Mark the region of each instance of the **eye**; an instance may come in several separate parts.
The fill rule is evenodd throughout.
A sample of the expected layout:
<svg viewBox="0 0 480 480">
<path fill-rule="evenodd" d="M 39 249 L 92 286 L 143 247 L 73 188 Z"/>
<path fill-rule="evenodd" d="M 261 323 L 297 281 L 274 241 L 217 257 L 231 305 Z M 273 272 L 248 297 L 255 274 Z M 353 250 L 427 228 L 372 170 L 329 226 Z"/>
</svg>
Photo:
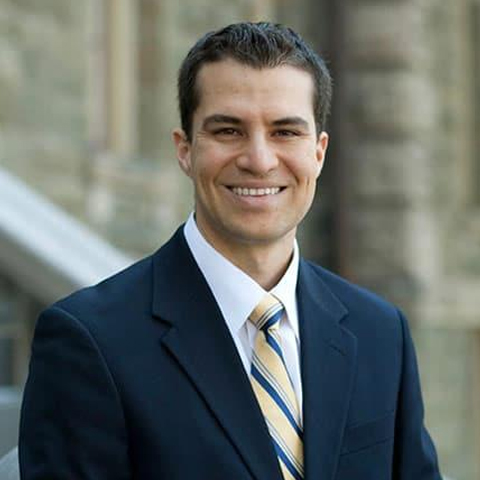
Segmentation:
<svg viewBox="0 0 480 480">
<path fill-rule="evenodd" d="M 226 127 L 214 130 L 214 134 L 216 135 L 223 136 L 236 136 L 241 134 L 241 133 L 238 129 L 231 127 Z"/>
<path fill-rule="evenodd" d="M 295 137 L 300 135 L 300 133 L 298 131 L 290 129 L 282 129 L 274 132 L 274 136 L 283 137 Z"/>
</svg>

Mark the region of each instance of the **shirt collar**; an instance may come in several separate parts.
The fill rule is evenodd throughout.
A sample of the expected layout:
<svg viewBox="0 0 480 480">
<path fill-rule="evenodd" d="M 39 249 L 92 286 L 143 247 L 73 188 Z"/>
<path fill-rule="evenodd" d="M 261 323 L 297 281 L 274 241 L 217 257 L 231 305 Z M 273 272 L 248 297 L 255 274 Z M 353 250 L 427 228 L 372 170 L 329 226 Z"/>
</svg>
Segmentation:
<svg viewBox="0 0 480 480">
<path fill-rule="evenodd" d="M 298 275 L 299 257 L 299 247 L 295 239 L 294 245 L 293 256 L 289 266 L 283 276 L 275 287 L 270 292 L 280 300 L 284 306 L 287 316 L 287 320 L 290 324 L 295 334 L 297 341 L 299 340 L 299 331 L 296 296 L 296 288 Z"/>
<path fill-rule="evenodd" d="M 237 334 L 244 324 L 248 316 L 267 292 L 258 283 L 224 257 L 207 242 L 199 230 L 192 213 L 185 224 L 184 232 L 187 243 L 216 300 L 226 322 L 232 334 Z M 299 335 L 298 318 L 296 312 L 296 287 L 298 274 L 299 254 L 298 246 L 295 239 L 292 260 L 287 270 L 276 286 L 270 291 L 283 303 L 290 323 L 298 341 Z M 227 283 L 224 278 L 230 279 Z"/>
</svg>

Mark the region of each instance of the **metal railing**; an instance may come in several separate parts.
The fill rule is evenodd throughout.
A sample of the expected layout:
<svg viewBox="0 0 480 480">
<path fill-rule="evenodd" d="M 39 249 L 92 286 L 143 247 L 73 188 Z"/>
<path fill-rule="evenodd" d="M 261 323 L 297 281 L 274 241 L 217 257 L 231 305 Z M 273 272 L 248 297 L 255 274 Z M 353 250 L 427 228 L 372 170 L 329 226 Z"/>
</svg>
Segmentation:
<svg viewBox="0 0 480 480">
<path fill-rule="evenodd" d="M 77 220 L 34 191 L 15 177 L 0 169 L 0 270 L 12 278 L 30 294 L 37 299 L 47 303 L 83 286 L 95 283 L 130 263 L 131 259 L 124 255 Z"/>
</svg>

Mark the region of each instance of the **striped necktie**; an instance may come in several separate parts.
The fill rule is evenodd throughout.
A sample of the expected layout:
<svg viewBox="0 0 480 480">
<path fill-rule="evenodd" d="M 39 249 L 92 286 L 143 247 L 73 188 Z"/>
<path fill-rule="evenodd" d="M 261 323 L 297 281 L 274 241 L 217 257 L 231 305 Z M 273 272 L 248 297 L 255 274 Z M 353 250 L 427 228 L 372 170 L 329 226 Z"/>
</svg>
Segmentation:
<svg viewBox="0 0 480 480">
<path fill-rule="evenodd" d="M 281 302 L 272 295 L 268 294 L 261 301 L 248 318 L 258 329 L 256 337 L 251 370 L 251 380 L 254 391 L 262 411 L 272 439 L 282 472 L 285 480 L 299 480 L 304 479 L 302 430 L 297 399 L 286 368 L 281 348 L 279 329 L 280 320 L 284 314 L 284 308 Z"/>
</svg>

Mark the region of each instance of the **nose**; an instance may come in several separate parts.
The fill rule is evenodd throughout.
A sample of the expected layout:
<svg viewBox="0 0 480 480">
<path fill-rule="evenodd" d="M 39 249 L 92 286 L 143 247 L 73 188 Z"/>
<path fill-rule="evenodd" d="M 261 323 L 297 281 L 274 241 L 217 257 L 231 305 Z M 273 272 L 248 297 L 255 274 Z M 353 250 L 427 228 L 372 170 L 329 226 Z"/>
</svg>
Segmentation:
<svg viewBox="0 0 480 480">
<path fill-rule="evenodd" d="M 237 158 L 237 167 L 242 170 L 248 171 L 253 174 L 258 175 L 264 175 L 275 169 L 278 165 L 278 159 L 275 151 L 263 134 L 257 134 L 248 138 L 243 150 Z"/>
</svg>

